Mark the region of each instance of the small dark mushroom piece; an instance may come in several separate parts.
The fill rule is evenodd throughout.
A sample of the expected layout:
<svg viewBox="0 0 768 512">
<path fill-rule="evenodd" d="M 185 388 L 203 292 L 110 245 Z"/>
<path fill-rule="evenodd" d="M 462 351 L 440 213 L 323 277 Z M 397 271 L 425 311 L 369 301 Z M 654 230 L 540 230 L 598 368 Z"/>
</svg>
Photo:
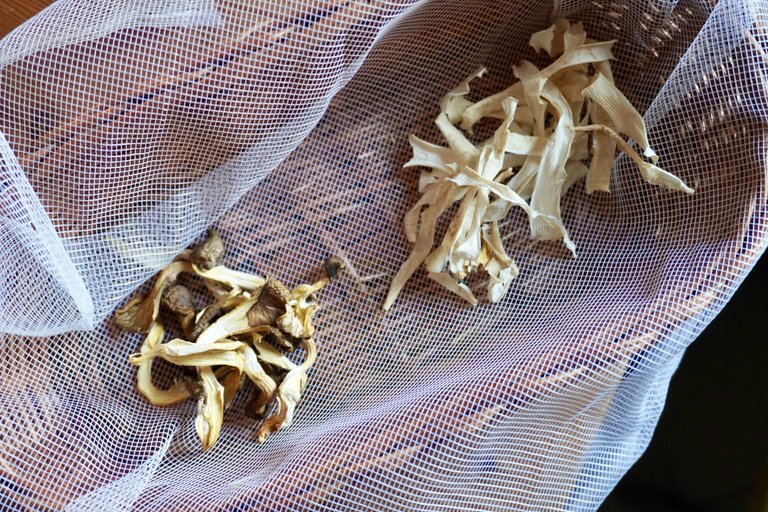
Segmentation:
<svg viewBox="0 0 768 512">
<path fill-rule="evenodd" d="M 169 312 L 177 316 L 185 336 L 189 339 L 192 331 L 195 327 L 196 308 L 190 290 L 185 286 L 176 284 L 170 286 L 163 292 L 161 302 L 162 307 Z"/>
<path fill-rule="evenodd" d="M 218 266 L 225 251 L 224 243 L 216 229 L 210 229 L 206 240 L 199 245 L 193 248 L 189 260 L 203 270 L 208 271 L 217 266 Z"/>
<path fill-rule="evenodd" d="M 190 333 L 189 338 L 190 341 L 196 341 L 199 336 L 215 321 L 222 315 L 222 309 L 215 305 L 211 305 L 203 309 L 201 314 Z"/>
<path fill-rule="evenodd" d="M 186 261 L 174 261 L 159 273 L 151 292 L 147 295 L 137 295 L 115 313 L 116 324 L 123 330 L 146 334 L 159 314 L 161 299 L 166 288 L 174 283 L 181 272 L 192 272 L 191 264 Z"/>
<path fill-rule="evenodd" d="M 329 280 L 332 280 L 336 278 L 340 272 L 344 269 L 345 265 L 342 259 L 336 256 L 331 256 L 326 260 L 325 264 L 325 268 L 326 274 Z"/>
<path fill-rule="evenodd" d="M 286 305 L 290 298 L 290 291 L 279 281 L 272 277 L 268 276 L 264 285 L 261 289 L 255 292 L 256 303 L 247 311 L 247 319 L 250 326 L 255 327 L 270 326 L 275 325 L 276 319 L 286 313 Z"/>
</svg>

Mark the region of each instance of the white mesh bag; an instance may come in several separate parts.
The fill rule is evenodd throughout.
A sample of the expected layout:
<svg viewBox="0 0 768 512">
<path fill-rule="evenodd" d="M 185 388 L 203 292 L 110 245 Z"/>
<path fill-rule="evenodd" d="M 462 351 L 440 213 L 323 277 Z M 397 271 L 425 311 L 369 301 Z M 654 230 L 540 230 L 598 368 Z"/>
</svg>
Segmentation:
<svg viewBox="0 0 768 512">
<path fill-rule="evenodd" d="M 766 247 L 766 83 L 768 2 L 755 0 L 543 1 L 60 0 L 0 41 L 0 352 L 0 510 L 324 510 L 345 511 L 532 510 L 594 510 L 646 447 L 663 404 L 667 385 L 686 347 L 720 310 Z M 416 198 L 417 173 L 401 168 L 409 157 L 408 134 L 436 140 L 433 122 L 440 96 L 483 64 L 490 73 L 475 86 L 480 97 L 512 82 L 512 64 L 531 55 L 527 39 L 558 16 L 582 22 L 591 38 L 617 40 L 613 67 L 617 84 L 643 115 L 662 165 L 697 189 L 693 196 L 674 195 L 644 183 L 627 157 L 616 158 L 610 196 L 574 187 L 563 199 L 563 219 L 580 252 L 573 259 L 557 244 L 531 243 L 523 216 L 513 215 L 501 230 L 522 273 L 501 303 L 470 308 L 419 273 L 389 313 L 380 310 L 389 282 L 409 251 L 401 220 Z M 300 283 L 331 254 L 345 259 L 349 271 L 323 294 L 317 321 L 319 356 L 293 424 L 260 444 L 253 439 L 259 423 L 244 416 L 240 400 L 227 411 L 220 441 L 203 453 L 194 432 L 195 402 L 160 409 L 149 404 L 134 389 L 135 369 L 126 361 L 141 337 L 117 330 L 110 315 L 126 298 L 213 224 L 229 246 L 228 266 Z"/>
</svg>

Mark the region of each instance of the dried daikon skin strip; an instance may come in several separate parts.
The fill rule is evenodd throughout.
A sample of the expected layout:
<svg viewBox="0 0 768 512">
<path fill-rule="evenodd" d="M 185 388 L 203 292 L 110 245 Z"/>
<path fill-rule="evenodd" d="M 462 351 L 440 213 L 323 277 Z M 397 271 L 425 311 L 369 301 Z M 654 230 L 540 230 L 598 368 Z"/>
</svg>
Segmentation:
<svg viewBox="0 0 768 512">
<path fill-rule="evenodd" d="M 643 118 L 614 84 L 611 64 L 614 41 L 597 42 L 588 37 L 582 24 L 558 18 L 552 26 L 531 36 L 530 44 L 536 52 L 545 52 L 555 61 L 541 69 L 522 59 L 513 69 L 518 81 L 498 92 L 481 99 L 469 98 L 471 82 L 488 72 L 484 67 L 475 71 L 442 98 L 436 123 L 448 147 L 431 143 L 411 136 L 413 157 L 405 167 L 422 167 L 418 189 L 423 195 L 403 220 L 407 240 L 415 246 L 393 281 L 384 306 L 387 310 L 419 267 L 424 266 L 430 278 L 473 305 L 479 303 L 464 278 L 481 269 L 489 276 L 486 288 L 490 302 L 500 302 L 519 271 L 503 247 L 499 224 L 515 206 L 526 212 L 533 240 L 561 240 L 575 256 L 575 248 L 561 217 L 561 201 L 568 190 L 585 178 L 587 193 L 610 190 L 611 173 L 617 148 L 627 154 L 638 165 L 641 177 L 651 184 L 690 194 L 694 191 L 677 177 L 657 166 L 658 156 L 651 148 Z M 502 120 L 492 136 L 478 142 L 472 140 L 474 126 L 484 119 Z M 453 216 L 443 237 L 435 248 L 437 219 L 452 210 Z M 643 149 L 643 156 L 638 155 L 620 134 L 630 137 Z M 449 210 L 450 205 L 460 201 L 459 209 Z"/>
<path fill-rule="evenodd" d="M 583 95 L 595 102 L 610 121 L 612 126 L 617 132 L 628 136 L 635 140 L 644 151 L 644 156 L 648 158 L 656 157 L 655 152 L 651 149 L 648 139 L 644 122 L 641 116 L 628 100 L 619 90 L 614 83 L 601 73 L 597 73 L 591 84 L 583 90 Z"/>
<path fill-rule="evenodd" d="M 443 97 L 440 103 L 441 111 L 445 113 L 449 120 L 454 124 L 460 121 L 465 111 L 473 105 L 472 101 L 467 100 L 465 96 L 470 93 L 470 84 L 473 79 L 481 77 L 487 73 L 487 69 L 483 67 L 478 69 L 471 74 L 462 82 Z"/>
<path fill-rule="evenodd" d="M 666 188 L 670 190 L 683 192 L 689 195 L 695 193 L 694 189 L 685 184 L 680 178 L 660 168 L 654 164 L 644 161 L 620 135 L 614 130 L 604 125 L 587 125 L 589 126 L 576 127 L 576 130 L 583 131 L 597 131 L 605 133 L 613 139 L 621 150 L 631 158 L 636 164 L 640 170 L 642 177 L 651 184 Z"/>
<path fill-rule="evenodd" d="M 602 132 L 594 132 L 592 135 L 592 146 L 590 151 L 592 156 L 589 167 L 586 183 L 586 192 L 590 194 L 596 191 L 610 192 L 610 181 L 613 163 L 616 153 L 616 141 L 609 135 Z M 592 117 L 595 123 L 602 124 L 610 121 L 607 115 L 600 106 L 592 106 Z"/>
</svg>

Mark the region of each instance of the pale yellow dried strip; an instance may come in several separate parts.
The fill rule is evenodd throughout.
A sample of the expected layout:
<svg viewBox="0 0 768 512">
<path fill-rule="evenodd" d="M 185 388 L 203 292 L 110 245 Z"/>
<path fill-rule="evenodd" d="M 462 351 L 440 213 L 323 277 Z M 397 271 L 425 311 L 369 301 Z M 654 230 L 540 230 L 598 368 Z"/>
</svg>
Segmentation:
<svg viewBox="0 0 768 512">
<path fill-rule="evenodd" d="M 497 112 L 502 112 L 502 102 L 507 98 L 515 98 L 520 103 L 525 103 L 523 100 L 523 84 L 519 82 L 499 92 L 478 101 L 464 111 L 460 124 L 461 128 L 471 134 L 473 126 L 481 119 Z"/>
<path fill-rule="evenodd" d="M 642 176 L 646 181 L 654 185 L 660 186 L 671 190 L 684 192 L 688 194 L 692 194 L 696 191 L 689 187 L 678 177 L 654 165 L 643 160 L 625 140 L 614 130 L 604 125 L 598 125 L 594 124 L 575 128 L 578 131 L 601 131 L 611 136 L 621 150 L 629 156 L 636 164 L 639 168 Z"/>
<path fill-rule="evenodd" d="M 555 26 L 553 25 L 548 28 L 534 33 L 529 40 L 529 45 L 538 53 L 544 51 L 552 57 L 552 44 L 555 37 Z"/>
<path fill-rule="evenodd" d="M 444 112 L 452 124 L 456 124 L 460 122 L 465 111 L 471 107 L 474 103 L 462 96 L 454 96 L 447 101 L 442 111 Z"/>
<path fill-rule="evenodd" d="M 562 238 L 567 248 L 575 253 L 575 246 L 569 237 L 561 220 L 554 216 L 545 214 L 532 208 L 513 190 L 509 187 L 505 185 L 491 181 L 478 174 L 470 168 L 466 167 L 459 173 L 449 180 L 461 186 L 478 185 L 488 187 L 493 193 L 517 206 L 521 207 L 528 215 L 531 220 L 539 223 L 545 226 L 553 232 L 557 232 L 561 234 L 558 239 Z"/>
<path fill-rule="evenodd" d="M 215 444 L 219 436 L 223 420 L 224 404 L 224 387 L 219 383 L 210 367 L 205 367 L 197 370 L 202 387 L 202 393 L 198 403 L 198 412 L 195 422 L 195 428 L 197 432 L 204 450 L 207 450 Z"/>
<path fill-rule="evenodd" d="M 562 196 L 577 182 L 588 175 L 588 169 L 586 165 L 580 161 L 568 161 L 565 165 L 566 178 L 562 187 Z"/>
<path fill-rule="evenodd" d="M 430 252 L 434 244 L 437 220 L 452 202 L 452 194 L 444 193 L 437 198 L 434 204 L 428 207 L 421 215 L 421 220 L 414 246 L 409 256 L 399 270 L 392 282 L 383 307 L 384 310 L 389 310 L 409 279 L 418 269 Z"/>
<path fill-rule="evenodd" d="M 635 140 L 645 152 L 645 157 L 652 158 L 656 156 L 650 147 L 644 122 L 641 116 L 619 89 L 606 77 L 599 72 L 591 84 L 583 90 L 584 96 L 595 102 L 602 110 L 611 122 L 611 127 L 618 132 L 628 136 Z"/>
<path fill-rule="evenodd" d="M 541 123 L 537 128 L 543 132 L 543 124 L 539 120 L 545 107 L 540 98 L 543 89 L 549 78 L 564 69 L 575 66 L 609 60 L 613 58 L 611 50 L 615 41 L 608 41 L 599 43 L 587 44 L 567 50 L 555 62 L 543 69 L 522 79 L 526 102 L 531 108 L 537 123 Z M 536 136 L 541 132 L 534 132 Z"/>
<path fill-rule="evenodd" d="M 553 133 L 542 156 L 531 198 L 530 207 L 537 215 L 529 217 L 532 239 L 537 240 L 563 240 L 568 249 L 575 254 L 575 247 L 561 221 L 560 202 L 562 187 L 566 177 L 565 166 L 575 133 L 571 108 L 557 87 L 548 80 L 541 83 L 540 95 L 554 107 L 559 117 Z M 523 63 L 514 68 L 516 75 L 528 85 L 540 72 L 533 73 L 535 66 L 529 63 Z M 558 223 L 553 223 L 551 219 L 556 219 Z"/>
<path fill-rule="evenodd" d="M 177 382 L 168 389 L 161 389 L 155 386 L 152 380 L 151 372 L 152 366 L 152 358 L 150 357 L 138 363 L 137 380 L 137 389 L 151 404 L 158 406 L 167 406 L 181 402 L 191 397 L 191 394 L 187 386 L 181 381 Z M 148 333 L 140 349 L 140 354 L 145 354 L 152 351 L 156 347 L 161 344 L 165 331 L 163 325 L 158 321 L 153 324 Z"/>
<path fill-rule="evenodd" d="M 455 278 L 448 274 L 443 272 L 428 272 L 428 277 L 435 281 L 442 286 L 465 300 L 473 306 L 477 306 L 478 302 L 476 298 L 469 288 L 465 284 L 460 282 Z"/>
<path fill-rule="evenodd" d="M 261 398 L 257 412 L 262 413 L 267 404 L 274 396 L 277 386 L 275 382 L 264 370 L 259 362 L 256 352 L 250 346 L 246 345 L 241 349 L 243 357 L 243 371 L 260 393 Z"/>
<path fill-rule="evenodd" d="M 614 79 L 611 66 L 610 61 L 603 61 L 594 64 L 596 71 L 604 76 L 612 83 L 614 83 Z"/>
<path fill-rule="evenodd" d="M 247 313 L 257 302 L 258 298 L 252 298 L 242 303 L 235 308 L 219 318 L 199 335 L 196 341 L 197 344 L 202 345 L 212 344 L 227 337 L 248 332 L 252 329 L 247 320 Z"/>
<path fill-rule="evenodd" d="M 149 358 L 162 356 L 161 354 L 171 357 L 181 357 L 194 356 L 208 353 L 211 354 L 238 350 L 244 346 L 242 342 L 235 340 L 221 340 L 214 344 L 203 345 L 187 341 L 179 338 L 175 338 L 168 342 L 154 346 L 151 350 L 130 356 L 131 362 L 140 363 Z"/>
<path fill-rule="evenodd" d="M 590 138 L 587 133 L 577 133 L 574 137 L 568 157 L 568 161 L 586 161 L 590 155 L 590 149 L 589 140 Z"/>
<path fill-rule="evenodd" d="M 305 350 L 305 360 L 298 366 L 286 374 L 276 391 L 277 409 L 273 415 L 266 419 L 260 428 L 257 435 L 260 442 L 264 442 L 268 435 L 291 424 L 295 410 L 300 400 L 307 381 L 307 371 L 315 362 L 317 354 L 314 340 L 310 339 L 302 342 L 300 346 Z"/>
<path fill-rule="evenodd" d="M 154 358 L 160 358 L 177 365 L 190 367 L 201 366 L 213 366 L 224 365 L 242 369 L 244 363 L 242 355 L 239 351 L 244 347 L 244 343 L 237 341 L 227 341 L 204 345 L 193 343 L 180 339 L 174 339 L 166 343 L 157 345 L 152 349 L 145 352 L 131 355 L 129 359 L 132 364 L 140 365 Z"/>
<path fill-rule="evenodd" d="M 513 204 L 503 199 L 499 198 L 490 203 L 484 214 L 483 223 L 496 222 L 503 220 L 507 215 Z"/>
<path fill-rule="evenodd" d="M 616 143 L 610 135 L 601 131 L 592 132 L 592 147 L 590 151 L 592 155 L 586 181 L 586 190 L 589 195 L 595 191 L 610 192 L 610 181 L 613 163 L 616 152 Z M 604 125 L 610 121 L 604 111 L 598 105 L 592 105 L 592 119 L 595 124 L 602 124 Z"/>
<path fill-rule="evenodd" d="M 482 176 L 469 167 L 465 167 L 458 173 L 448 180 L 460 186 L 484 186 L 490 189 L 496 195 L 508 201 L 514 205 L 520 207 L 531 216 L 533 212 L 528 203 L 513 190 L 509 186 L 498 183 Z"/>
<path fill-rule="evenodd" d="M 506 152 L 513 154 L 528 156 L 541 156 L 547 143 L 548 139 L 547 137 L 541 137 L 526 135 L 522 135 L 518 133 L 510 133 L 505 148 Z"/>
<path fill-rule="evenodd" d="M 458 241 L 459 243 L 453 248 L 449 262 L 449 268 L 452 273 L 460 275 L 470 273 L 476 269 L 481 251 L 481 237 L 482 219 L 489 203 L 489 198 L 488 189 L 484 187 L 477 190 L 475 196 L 474 207 L 470 215 L 471 221 L 466 227 L 464 232 Z"/>
<path fill-rule="evenodd" d="M 443 112 L 437 118 L 435 122 L 438 128 L 446 140 L 450 148 L 456 152 L 456 159 L 461 163 L 467 165 L 473 164 L 473 160 L 477 157 L 479 153 L 473 144 L 465 137 L 463 133 L 452 124 Z"/>
<path fill-rule="evenodd" d="M 540 157 L 529 157 L 527 159 L 517 174 L 513 177 L 507 185 L 513 190 L 520 195 L 521 198 L 525 200 L 529 200 L 533 192 L 537 174 L 540 166 Z"/>
<path fill-rule="evenodd" d="M 263 339 L 262 335 L 256 333 L 252 333 L 253 347 L 257 351 L 257 356 L 260 362 L 267 364 L 274 368 L 287 372 L 296 367 L 296 364 L 290 360 L 281 352 L 275 348 L 268 342 Z"/>
<path fill-rule="evenodd" d="M 441 170 L 445 172 L 451 172 L 455 167 L 458 162 L 452 149 L 430 143 L 419 138 L 414 135 L 410 135 L 409 140 L 412 150 L 413 155 L 411 159 L 402 166 L 405 167 L 427 167 L 433 169 Z"/>
<path fill-rule="evenodd" d="M 407 240 L 411 243 L 415 243 L 418 233 L 420 219 L 423 207 L 433 205 L 447 190 L 450 185 L 444 183 L 432 182 L 421 188 L 422 195 L 414 206 L 405 214 L 403 223 Z M 422 173 L 423 177 L 427 173 Z"/>
<path fill-rule="evenodd" d="M 487 289 L 489 301 L 493 303 L 500 301 L 507 292 L 512 281 L 520 273 L 513 260 L 507 255 L 502 242 L 497 221 L 493 221 L 485 225 L 483 229 L 483 240 L 487 248 L 491 251 L 492 257 L 489 262 L 485 265 L 485 269 L 489 276 L 489 281 L 487 285 Z"/>
<path fill-rule="evenodd" d="M 214 373 L 222 386 L 224 390 L 224 408 L 227 409 L 231 403 L 235 395 L 240 388 L 241 384 L 241 373 L 238 368 L 222 367 L 217 369 Z"/>
<path fill-rule="evenodd" d="M 553 84 L 560 89 L 563 95 L 571 106 L 572 115 L 575 120 L 580 119 L 585 99 L 582 91 L 591 84 L 591 79 L 588 75 L 584 66 L 581 67 L 568 69 L 556 74 L 550 79 Z"/>
<path fill-rule="evenodd" d="M 570 27 L 570 22 L 564 18 L 558 18 L 552 26 L 542 31 L 533 34 L 529 43 L 538 53 L 541 50 L 546 51 L 549 56 L 554 58 L 562 54 L 564 50 L 564 44 L 563 37 L 565 33 Z"/>
<path fill-rule="evenodd" d="M 457 244 L 459 239 L 469 228 L 473 220 L 472 212 L 474 211 L 478 187 L 470 186 L 463 198 L 458 210 L 451 221 L 440 245 L 436 248 L 425 258 L 424 263 L 425 268 L 431 272 L 441 272 L 446 263 L 448 263 L 451 257 L 451 253 Z"/>
<path fill-rule="evenodd" d="M 224 266 L 217 266 L 207 271 L 202 270 L 196 265 L 192 264 L 193 271 L 201 277 L 225 284 L 231 287 L 238 287 L 244 290 L 253 291 L 260 289 L 265 284 L 265 279 L 259 276 L 230 269 Z"/>
<path fill-rule="evenodd" d="M 562 38 L 564 51 L 583 45 L 586 41 L 587 35 L 584 30 L 582 22 L 571 23 L 565 32 L 563 33 Z"/>
<path fill-rule="evenodd" d="M 462 82 L 449 92 L 441 99 L 440 104 L 441 111 L 446 114 L 451 123 L 456 124 L 461 120 L 463 113 L 474 104 L 464 97 L 470 92 L 470 85 L 471 81 L 482 76 L 487 72 L 487 68 L 481 67 L 475 71 Z"/>
</svg>

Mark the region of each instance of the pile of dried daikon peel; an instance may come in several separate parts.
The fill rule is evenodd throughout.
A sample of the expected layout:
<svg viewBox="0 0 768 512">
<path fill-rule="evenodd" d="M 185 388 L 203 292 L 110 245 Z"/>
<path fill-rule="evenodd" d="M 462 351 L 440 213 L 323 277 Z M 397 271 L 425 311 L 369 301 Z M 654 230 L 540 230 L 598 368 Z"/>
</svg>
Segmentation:
<svg viewBox="0 0 768 512">
<path fill-rule="evenodd" d="M 254 384 L 255 392 L 245 411 L 254 418 L 264 416 L 274 400 L 277 404 L 276 410 L 264 420 L 258 432 L 258 441 L 263 442 L 270 433 L 290 424 L 307 380 L 307 371 L 317 358 L 312 317 L 317 309 L 315 294 L 333 278 L 341 267 L 339 259 L 331 258 L 326 262 L 325 276 L 312 285 L 303 284 L 290 291 L 280 281 L 232 270 L 218 263 L 225 250 L 219 234 L 212 230 L 201 245 L 184 251 L 159 273 L 150 294 L 136 296 L 116 313 L 116 324 L 125 330 L 147 334 L 139 352 L 129 357 L 131 363 L 138 366 L 137 388 L 153 405 L 168 406 L 198 396 L 198 413 L 194 425 L 204 449 L 210 448 L 218 439 L 225 410 L 246 378 Z M 192 370 L 167 389 L 158 388 L 152 381 L 152 362 L 155 357 Z M 191 290 L 176 281 L 184 273 L 199 277 L 214 299 L 205 308 L 197 309 Z M 175 316 L 183 335 L 164 343 L 165 328 L 161 312 Z M 284 354 L 300 348 L 304 350 L 304 360 L 300 365 L 293 362 Z"/>
<path fill-rule="evenodd" d="M 608 191 L 613 163 L 617 147 L 636 163 L 644 180 L 652 184 L 692 194 L 693 190 L 675 176 L 656 166 L 659 157 L 651 149 L 642 117 L 614 84 L 610 63 L 614 41 L 596 42 L 588 39 L 582 25 L 559 18 L 552 27 L 531 36 L 530 45 L 538 52 L 544 51 L 555 61 L 542 70 L 524 59 L 513 68 L 519 81 L 502 91 L 474 103 L 467 99 L 470 81 L 486 73 L 481 68 L 442 98 L 436 124 L 449 147 L 437 146 L 411 135 L 413 157 L 405 166 L 425 167 L 419 180 L 420 199 L 403 219 L 407 240 L 415 246 L 392 283 L 383 308 L 389 309 L 410 277 L 424 264 L 429 277 L 475 306 L 478 300 L 464 281 L 468 275 L 482 268 L 488 275 L 487 291 L 490 302 L 501 301 L 519 270 L 504 248 L 498 226 L 513 206 L 522 208 L 527 213 L 533 240 L 563 240 L 567 248 L 575 254 L 575 246 L 564 227 L 560 212 L 560 199 L 571 186 L 586 176 L 586 192 Z M 500 120 L 500 125 L 491 137 L 474 145 L 466 136 L 480 120 L 490 118 Z M 461 202 L 440 244 L 434 248 L 439 218 L 456 202 Z M 629 137 L 642 148 L 644 159 L 621 136 Z"/>
</svg>

